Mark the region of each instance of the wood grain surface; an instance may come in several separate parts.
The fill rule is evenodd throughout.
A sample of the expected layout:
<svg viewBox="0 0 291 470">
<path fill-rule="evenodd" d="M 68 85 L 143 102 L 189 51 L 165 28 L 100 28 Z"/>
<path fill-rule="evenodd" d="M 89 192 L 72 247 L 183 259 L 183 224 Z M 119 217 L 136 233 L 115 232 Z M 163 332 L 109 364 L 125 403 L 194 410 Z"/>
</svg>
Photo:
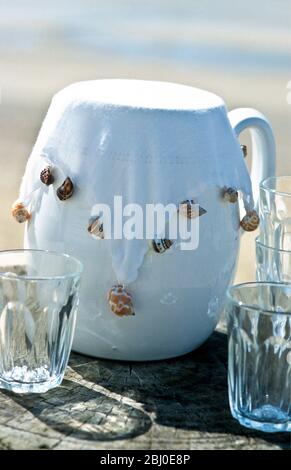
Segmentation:
<svg viewBox="0 0 291 470">
<path fill-rule="evenodd" d="M 228 404 L 227 385 L 227 345 L 226 336 L 223 331 L 216 331 L 201 348 L 181 358 L 151 363 L 127 363 L 96 359 L 72 353 L 69 367 L 61 387 L 40 395 L 15 395 L 2 390 L 0 394 L 0 449 L 159 449 L 290 449 L 290 434 L 266 434 L 249 430 L 242 427 L 231 417 Z"/>
</svg>

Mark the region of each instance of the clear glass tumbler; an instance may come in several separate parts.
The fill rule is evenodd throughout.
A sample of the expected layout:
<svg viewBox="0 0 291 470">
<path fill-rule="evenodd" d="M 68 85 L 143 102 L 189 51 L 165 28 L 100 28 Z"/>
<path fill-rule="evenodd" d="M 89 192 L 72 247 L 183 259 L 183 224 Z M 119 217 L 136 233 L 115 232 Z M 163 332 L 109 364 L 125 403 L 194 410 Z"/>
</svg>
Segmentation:
<svg viewBox="0 0 291 470">
<path fill-rule="evenodd" d="M 68 255 L 51 252 L 34 250 L 0 251 L 0 387 L 18 393 L 42 393 L 60 384 L 63 378 L 71 348 L 75 324 L 80 278 L 82 270 L 82 265 L 78 260 Z"/>
<path fill-rule="evenodd" d="M 228 327 L 228 378 L 230 407 L 233 416 L 244 426 L 267 432 L 274 432 L 291 431 L 291 284 L 275 283 L 258 283 L 254 282 L 232 286 L 228 291 L 227 313 Z"/>
<path fill-rule="evenodd" d="M 291 176 L 278 176 L 276 177 L 270 177 L 262 181 L 260 185 L 260 228 L 261 232 L 260 237 L 261 242 L 267 246 L 273 247 L 279 249 L 291 251 Z"/>
<path fill-rule="evenodd" d="M 256 273 L 257 281 L 265 282 L 278 282 L 291 283 L 291 251 L 281 249 L 277 249 L 272 247 L 267 246 L 260 241 L 260 237 L 257 237 L 255 241 L 256 245 Z"/>
</svg>

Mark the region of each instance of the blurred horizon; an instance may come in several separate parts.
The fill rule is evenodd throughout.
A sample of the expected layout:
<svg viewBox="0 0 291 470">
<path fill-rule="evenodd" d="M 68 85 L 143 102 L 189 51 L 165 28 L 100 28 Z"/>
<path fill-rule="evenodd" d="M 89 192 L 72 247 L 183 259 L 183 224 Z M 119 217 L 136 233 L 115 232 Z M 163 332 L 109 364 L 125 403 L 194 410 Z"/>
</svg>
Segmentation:
<svg viewBox="0 0 291 470">
<path fill-rule="evenodd" d="M 76 53 L 104 53 L 136 60 L 152 59 L 182 63 L 201 63 L 205 66 L 228 67 L 238 66 L 242 72 L 253 68 L 257 70 L 275 67 L 270 71 L 275 74 L 277 69 L 290 71 L 290 27 L 291 9 L 290 0 L 270 0 L 266 3 L 262 0 L 238 2 L 235 6 L 231 0 L 220 0 L 216 2 L 205 0 L 201 2 L 193 0 L 149 0 L 145 3 L 135 0 L 52 0 L 42 8 L 40 2 L 35 0 L 15 0 L 8 2 L 2 0 L 0 23 L 0 50 L 30 51 L 32 53 L 53 44 L 57 44 L 64 49 L 74 48 Z"/>
</svg>

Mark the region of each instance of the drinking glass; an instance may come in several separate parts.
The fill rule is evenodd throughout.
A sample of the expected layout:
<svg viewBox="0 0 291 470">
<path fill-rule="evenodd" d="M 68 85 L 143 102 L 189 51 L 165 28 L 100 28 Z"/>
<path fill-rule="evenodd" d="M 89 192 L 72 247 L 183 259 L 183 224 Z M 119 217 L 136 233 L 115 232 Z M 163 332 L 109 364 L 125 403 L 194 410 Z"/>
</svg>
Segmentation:
<svg viewBox="0 0 291 470">
<path fill-rule="evenodd" d="M 291 431 L 291 285 L 282 283 L 259 283 L 255 282 L 236 285 L 229 288 L 227 297 L 228 343 L 228 378 L 230 407 L 233 416 L 244 426 L 267 432 L 274 432 Z"/>
<path fill-rule="evenodd" d="M 257 237 L 255 241 L 256 245 L 256 273 L 257 281 L 278 282 L 291 283 L 291 251 L 284 250 L 271 247 L 264 244 L 260 241 L 260 237 Z"/>
<path fill-rule="evenodd" d="M 78 260 L 68 255 L 45 251 L 31 250 L 0 251 L 0 387 L 17 393 L 42 393 L 60 384 L 63 378 L 71 348 L 75 324 L 80 278 L 82 270 L 82 265 Z"/>
<path fill-rule="evenodd" d="M 260 225 L 261 231 L 260 238 L 261 242 L 267 246 L 289 251 L 291 248 L 291 176 L 279 176 L 275 177 L 270 177 L 262 181 L 260 185 Z"/>
</svg>

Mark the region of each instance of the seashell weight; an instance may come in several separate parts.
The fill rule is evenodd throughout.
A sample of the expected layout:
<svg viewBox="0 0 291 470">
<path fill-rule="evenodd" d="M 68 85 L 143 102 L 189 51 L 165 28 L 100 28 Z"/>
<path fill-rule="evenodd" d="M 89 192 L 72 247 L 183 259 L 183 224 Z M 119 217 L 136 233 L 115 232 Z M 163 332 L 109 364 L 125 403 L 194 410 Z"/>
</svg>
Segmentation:
<svg viewBox="0 0 291 470">
<path fill-rule="evenodd" d="M 24 205 L 24 204 L 18 201 L 16 201 L 13 205 L 11 209 L 12 216 L 15 218 L 18 223 L 23 223 L 30 220 L 31 219 L 31 215 Z"/>
<path fill-rule="evenodd" d="M 107 297 L 111 311 L 118 316 L 122 317 L 127 316 L 131 316 L 135 315 L 133 305 L 133 300 L 131 294 L 127 291 L 123 285 L 116 285 L 111 288 L 108 293 Z"/>
<path fill-rule="evenodd" d="M 41 182 L 47 186 L 53 184 L 54 180 L 54 178 L 51 165 L 42 170 L 40 174 L 40 178 Z"/>
<path fill-rule="evenodd" d="M 240 223 L 240 225 L 243 229 L 244 230 L 250 232 L 255 230 L 258 228 L 260 221 L 259 216 L 255 210 L 251 210 L 253 211 L 248 212 L 243 218 Z"/>
<path fill-rule="evenodd" d="M 166 251 L 173 245 L 173 241 L 172 241 L 168 239 L 156 239 L 152 241 L 152 246 L 155 252 L 160 253 L 160 254 L 165 252 Z"/>
<path fill-rule="evenodd" d="M 241 148 L 244 158 L 246 158 L 248 153 L 247 146 L 245 145 L 241 145 Z"/>
<path fill-rule="evenodd" d="M 58 198 L 62 201 L 69 199 L 72 195 L 74 190 L 74 186 L 70 178 L 68 176 L 63 183 L 57 190 L 57 194 Z"/>
<path fill-rule="evenodd" d="M 236 203 L 238 200 L 238 191 L 235 189 L 231 187 L 229 187 L 224 190 L 223 196 L 225 200 L 231 203 Z"/>
<path fill-rule="evenodd" d="M 186 217 L 190 219 L 201 216 L 207 212 L 205 209 L 200 206 L 199 205 L 198 212 L 197 211 L 197 203 L 192 199 L 190 200 L 186 200 L 182 202 L 179 204 L 179 208 L 178 210 L 181 215 Z"/>
<path fill-rule="evenodd" d="M 88 230 L 88 231 L 93 238 L 98 239 L 104 239 L 104 235 L 103 224 L 99 216 L 95 216 L 97 217 L 91 217 L 89 221 Z"/>
</svg>

